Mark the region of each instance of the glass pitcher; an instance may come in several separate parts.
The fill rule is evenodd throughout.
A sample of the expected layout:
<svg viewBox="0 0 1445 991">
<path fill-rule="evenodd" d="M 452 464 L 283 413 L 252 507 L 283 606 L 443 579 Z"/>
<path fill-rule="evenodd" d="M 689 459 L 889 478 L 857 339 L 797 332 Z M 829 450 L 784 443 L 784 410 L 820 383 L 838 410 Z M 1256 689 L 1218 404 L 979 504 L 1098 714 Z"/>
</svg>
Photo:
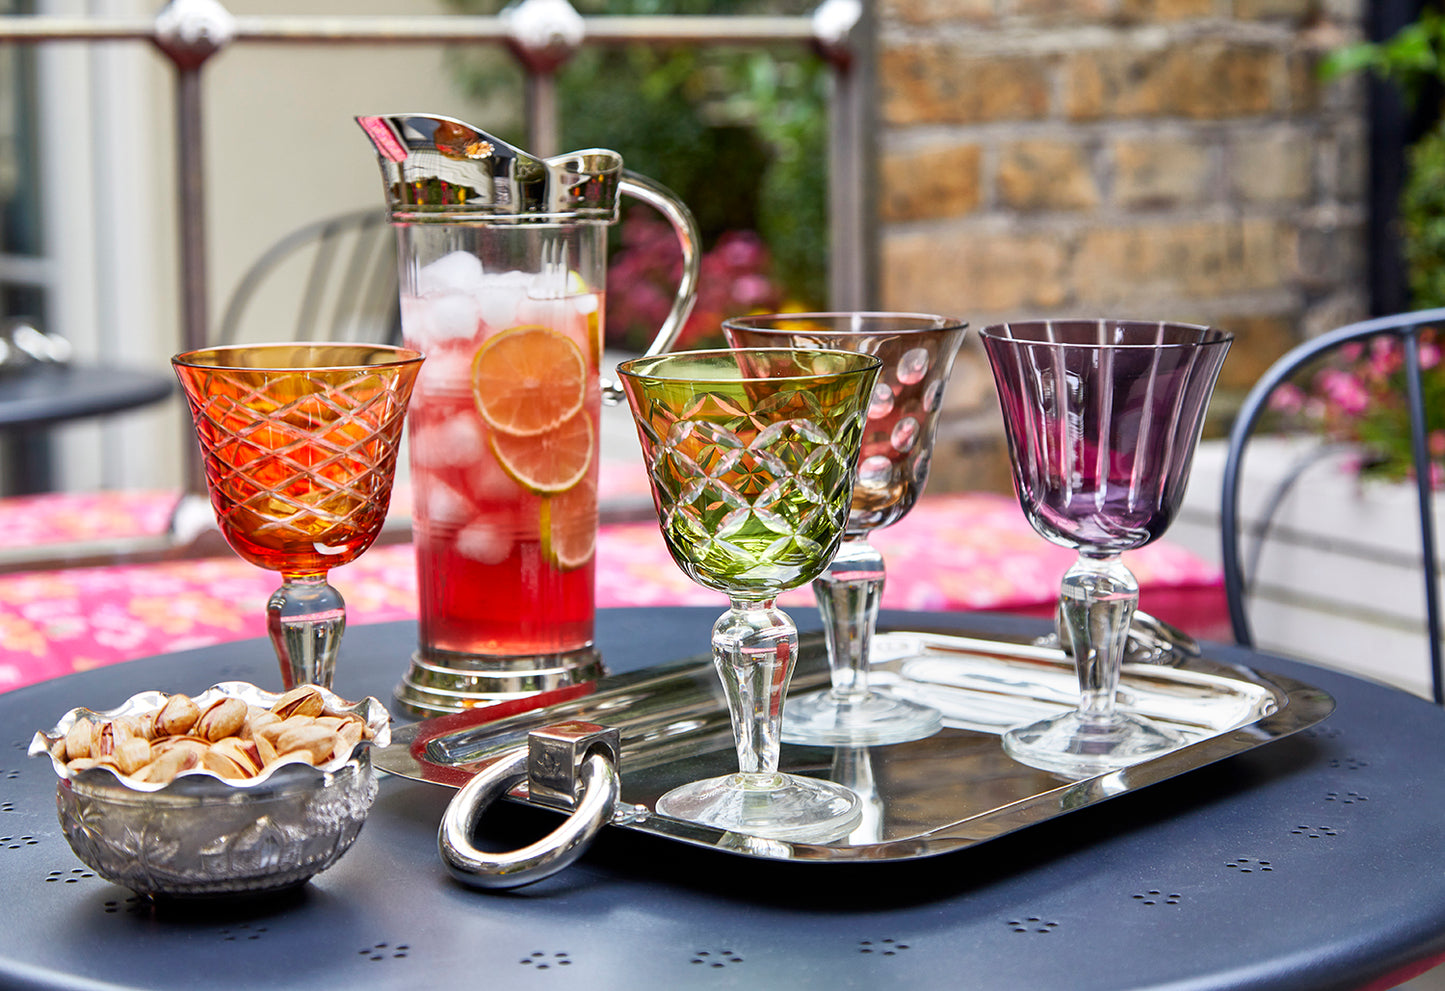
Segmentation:
<svg viewBox="0 0 1445 991">
<path fill-rule="evenodd" d="M 420 645 L 396 694 L 401 705 L 419 714 L 444 712 L 592 680 L 604 672 L 593 644 L 600 406 L 621 399 L 620 389 L 602 379 L 607 227 L 617 219 L 619 195 L 624 192 L 653 206 L 672 223 L 683 249 L 683 274 L 670 314 L 647 353 L 670 349 L 696 299 L 699 236 L 691 213 L 673 194 L 650 180 L 625 171 L 618 153 L 594 148 L 541 160 L 458 120 L 430 115 L 357 117 L 378 152 L 392 224 L 397 230 L 402 331 L 406 344 L 426 354 L 410 407 L 408 427 L 418 577 Z"/>
</svg>

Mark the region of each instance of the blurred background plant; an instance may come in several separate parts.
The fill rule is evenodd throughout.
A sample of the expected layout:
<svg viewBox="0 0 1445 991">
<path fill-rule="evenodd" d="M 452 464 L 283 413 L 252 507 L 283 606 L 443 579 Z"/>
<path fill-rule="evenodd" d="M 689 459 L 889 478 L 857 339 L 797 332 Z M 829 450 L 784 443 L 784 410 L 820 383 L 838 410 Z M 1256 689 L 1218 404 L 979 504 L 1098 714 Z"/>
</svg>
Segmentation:
<svg viewBox="0 0 1445 991">
<path fill-rule="evenodd" d="M 806 48 L 692 50 L 638 45 L 586 47 L 557 72 L 561 149 L 604 147 L 621 152 L 627 167 L 664 183 L 682 198 L 697 216 L 705 249 L 699 303 L 683 334 L 687 346 L 720 342 L 723 317 L 766 309 L 818 307 L 825 298 L 827 262 L 826 171 L 826 72 L 822 61 Z M 607 306 L 608 346 L 641 349 L 655 335 L 674 290 L 680 262 L 673 233 L 647 208 L 625 208 L 623 223 L 615 227 Z M 453 64 L 465 88 L 493 103 L 517 108 L 511 119 L 473 122 L 526 148 L 521 122 L 522 86 L 521 72 L 504 52 L 473 51 L 455 56 Z M 572 0 L 580 14 L 697 15 L 811 12 L 812 2 L 800 0 Z M 499 0 L 449 0 L 460 12 L 495 15 L 503 5 Z M 501 92 L 516 94 L 513 99 L 497 100 Z"/>
<path fill-rule="evenodd" d="M 1367 342 L 1344 345 L 1333 357 L 1311 371 L 1302 383 L 1284 385 L 1271 396 L 1271 408 L 1286 428 L 1305 429 L 1337 442 L 1352 444 L 1360 450 L 1356 466 L 1361 477 L 1401 482 L 1414 477 L 1401 343 L 1394 337 L 1380 336 Z M 1432 329 L 1421 331 L 1420 356 L 1432 487 L 1439 489 L 1445 482 L 1445 365 L 1441 361 L 1442 334 Z"/>
<path fill-rule="evenodd" d="M 1440 119 L 1441 102 L 1445 87 L 1445 13 L 1427 6 L 1416 20 L 1383 41 L 1351 44 L 1331 52 L 1321 63 L 1321 72 L 1327 80 L 1366 70 L 1395 85 L 1411 106 L 1428 114 L 1435 124 L 1409 146 L 1406 157 L 1406 171 L 1400 204 L 1401 236 L 1412 304 L 1416 309 L 1445 306 L 1445 120 Z"/>
<path fill-rule="evenodd" d="M 1435 123 L 1408 147 L 1399 210 L 1399 239 L 1406 264 L 1411 307 L 1421 309 L 1445 306 L 1445 123 L 1439 114 L 1445 86 L 1445 14 L 1427 6 L 1416 20 L 1384 41 L 1354 43 L 1331 52 L 1321 64 L 1321 73 L 1327 80 L 1367 71 L 1395 85 L 1408 103 Z M 1275 393 L 1270 406 L 1285 429 L 1310 430 L 1332 441 L 1354 445 L 1360 451 L 1356 466 L 1362 477 L 1398 482 L 1413 477 L 1401 344 L 1392 337 L 1378 337 L 1363 345 L 1349 345 Z M 1426 329 L 1419 340 L 1433 487 L 1445 484 L 1445 365 L 1441 361 L 1442 334 Z"/>
</svg>

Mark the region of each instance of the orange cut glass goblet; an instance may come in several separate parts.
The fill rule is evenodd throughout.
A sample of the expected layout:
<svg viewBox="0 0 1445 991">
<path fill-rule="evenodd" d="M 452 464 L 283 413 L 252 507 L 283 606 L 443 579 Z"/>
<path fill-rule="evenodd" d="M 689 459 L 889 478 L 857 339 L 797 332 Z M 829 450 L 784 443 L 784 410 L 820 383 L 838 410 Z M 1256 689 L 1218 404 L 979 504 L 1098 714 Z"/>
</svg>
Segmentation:
<svg viewBox="0 0 1445 991">
<path fill-rule="evenodd" d="M 278 344 L 209 348 L 180 354 L 171 359 L 190 406 L 217 523 L 228 544 L 247 562 L 281 573 L 283 584 L 268 600 L 268 629 L 280 662 L 285 689 L 308 683 L 330 688 L 345 620 L 344 599 L 326 580 L 329 570 L 354 560 L 373 543 L 386 519 L 406 408 L 423 355 L 413 350 L 375 345 Z"/>
</svg>

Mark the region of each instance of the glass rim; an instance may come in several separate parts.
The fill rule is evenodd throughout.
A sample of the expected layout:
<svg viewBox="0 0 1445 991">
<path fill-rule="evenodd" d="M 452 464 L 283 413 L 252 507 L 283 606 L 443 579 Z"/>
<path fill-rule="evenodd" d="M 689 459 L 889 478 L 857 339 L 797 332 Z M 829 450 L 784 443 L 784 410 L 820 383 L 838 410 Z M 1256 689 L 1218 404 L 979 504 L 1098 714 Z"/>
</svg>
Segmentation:
<svg viewBox="0 0 1445 991">
<path fill-rule="evenodd" d="M 732 328 L 763 333 L 794 334 L 813 332 L 844 336 L 874 336 L 884 333 L 914 333 L 932 331 L 967 330 L 969 322 L 956 316 L 919 311 L 885 310 L 820 310 L 816 311 L 751 314 L 726 318 L 721 322 L 724 329 Z M 904 326 L 884 329 L 844 328 L 788 328 L 768 325 L 788 321 L 804 321 L 808 320 L 831 321 L 856 320 L 880 321 L 886 319 L 916 321 L 920 326 Z"/>
<path fill-rule="evenodd" d="M 278 372 L 311 371 L 337 371 L 360 368 L 388 368 L 404 366 L 421 362 L 426 356 L 420 351 L 398 345 L 330 342 L 268 342 L 270 343 L 217 345 L 177 353 L 170 358 L 172 365 L 189 368 L 237 371 L 274 371 Z M 384 360 L 363 362 L 349 361 L 307 365 L 272 363 L 247 364 L 222 360 L 226 355 L 243 352 L 294 351 L 300 349 L 313 349 L 326 351 L 383 353 L 393 356 Z M 211 361 L 199 360 L 202 355 L 216 355 L 218 360 Z"/>
<path fill-rule="evenodd" d="M 761 348 L 747 347 L 743 348 L 714 348 L 660 353 L 655 355 L 643 355 L 620 362 L 616 367 L 616 373 L 628 379 L 680 382 L 715 381 L 722 382 L 783 382 L 862 375 L 882 367 L 882 360 L 876 356 L 854 351 L 826 348 L 774 347 Z M 693 359 L 735 357 L 744 354 L 783 354 L 826 355 L 845 359 L 851 367 L 817 372 L 770 376 L 748 375 L 714 379 L 702 379 L 686 374 L 660 374 L 655 372 L 633 370 L 640 363 L 682 359 L 687 362 Z"/>
<path fill-rule="evenodd" d="M 977 330 L 978 338 L 1032 347 L 1088 349 L 1160 349 L 1215 346 L 1231 343 L 1235 336 L 1233 332 L 1212 326 L 1181 321 L 1122 318 L 1051 318 L 999 322 L 981 327 Z M 1074 325 L 1099 327 L 1168 329 L 1198 332 L 1202 339 L 1169 341 L 1147 340 L 1124 342 L 1090 341 L 1072 341 L 1052 339 L 1034 339 L 1014 336 L 1011 332 L 1012 328 L 1042 328 L 1051 325 Z"/>
</svg>

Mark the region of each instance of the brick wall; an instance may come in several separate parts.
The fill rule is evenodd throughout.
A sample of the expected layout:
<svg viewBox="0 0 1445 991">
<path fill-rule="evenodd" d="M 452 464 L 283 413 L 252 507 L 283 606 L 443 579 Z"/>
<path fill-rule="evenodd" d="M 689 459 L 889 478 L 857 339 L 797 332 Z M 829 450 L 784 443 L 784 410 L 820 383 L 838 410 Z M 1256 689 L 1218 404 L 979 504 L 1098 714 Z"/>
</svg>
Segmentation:
<svg viewBox="0 0 1445 991">
<path fill-rule="evenodd" d="M 1367 314 L 1364 189 L 1368 180 L 1367 135 L 1359 81 L 1322 85 L 1314 73 L 1320 53 L 1358 34 L 1364 0 L 879 0 L 878 111 L 880 130 L 880 301 L 882 306 L 958 313 L 977 327 L 996 320 L 1034 316 L 1125 316 L 1209 322 L 1237 334 L 1215 405 L 1221 416 L 1274 358 L 1303 337 Z M 944 445 L 936 464 L 938 486 L 1006 487 L 999 461 L 991 381 L 975 346 L 966 355 L 951 400 L 957 410 Z"/>
</svg>

